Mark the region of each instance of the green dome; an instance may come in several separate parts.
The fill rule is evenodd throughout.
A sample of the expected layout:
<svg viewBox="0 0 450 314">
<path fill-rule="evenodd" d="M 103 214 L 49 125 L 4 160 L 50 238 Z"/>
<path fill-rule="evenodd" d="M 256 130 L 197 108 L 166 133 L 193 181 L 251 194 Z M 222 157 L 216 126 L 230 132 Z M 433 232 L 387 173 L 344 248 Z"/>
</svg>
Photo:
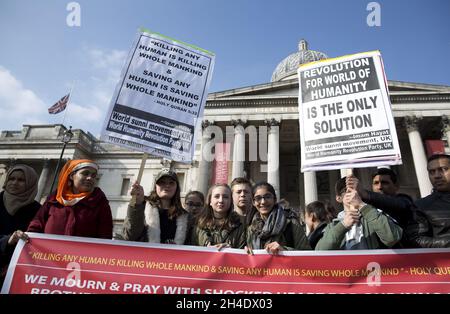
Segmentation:
<svg viewBox="0 0 450 314">
<path fill-rule="evenodd" d="M 295 78 L 297 74 L 298 65 L 329 58 L 324 53 L 312 50 L 308 50 L 308 44 L 303 38 L 299 43 L 299 51 L 290 55 L 281 61 L 276 68 L 272 75 L 271 82 L 281 81 L 286 79 L 290 79 Z"/>
</svg>

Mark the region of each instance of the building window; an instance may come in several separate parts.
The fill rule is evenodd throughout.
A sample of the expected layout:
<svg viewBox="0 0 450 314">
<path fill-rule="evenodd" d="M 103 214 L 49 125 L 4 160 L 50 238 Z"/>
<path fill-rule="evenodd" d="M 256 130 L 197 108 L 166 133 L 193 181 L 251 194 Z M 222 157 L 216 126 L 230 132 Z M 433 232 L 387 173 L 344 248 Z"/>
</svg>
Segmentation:
<svg viewBox="0 0 450 314">
<path fill-rule="evenodd" d="M 123 178 L 122 182 L 121 191 L 121 195 L 124 196 L 128 195 L 128 192 L 130 188 L 130 178 Z"/>
</svg>

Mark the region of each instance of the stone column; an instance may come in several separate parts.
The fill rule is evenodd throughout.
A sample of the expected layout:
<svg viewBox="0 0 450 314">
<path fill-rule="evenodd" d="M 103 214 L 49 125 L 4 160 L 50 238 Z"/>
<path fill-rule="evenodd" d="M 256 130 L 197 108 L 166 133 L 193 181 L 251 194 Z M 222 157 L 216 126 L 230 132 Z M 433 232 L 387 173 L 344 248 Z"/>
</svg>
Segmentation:
<svg viewBox="0 0 450 314">
<path fill-rule="evenodd" d="M 268 183 L 272 184 L 277 194 L 277 198 L 280 199 L 283 197 L 280 194 L 280 172 L 279 165 L 280 167 L 279 158 L 279 129 L 281 121 L 274 119 L 266 120 L 265 119 L 265 123 L 268 127 L 268 163 L 267 170 L 268 174 L 267 179 Z"/>
<path fill-rule="evenodd" d="M 36 201 L 40 202 L 41 199 L 46 185 L 48 180 L 49 168 L 50 160 L 48 159 L 44 159 L 44 162 L 42 171 L 39 178 L 38 185 L 38 189 L 37 194 L 35 198 Z"/>
<path fill-rule="evenodd" d="M 197 190 L 201 192 L 206 196 L 209 187 L 210 171 L 210 162 L 208 158 L 205 158 L 205 148 L 210 139 L 211 133 L 206 129 L 211 125 L 213 125 L 214 121 L 204 120 L 202 123 L 202 132 L 201 153 L 201 157 L 199 163 L 199 170 L 198 179 Z"/>
<path fill-rule="evenodd" d="M 244 177 L 244 172 L 245 150 L 245 133 L 244 126 L 246 122 L 240 119 L 236 120 L 231 120 L 234 127 L 234 140 L 233 155 L 232 178 L 233 179 L 237 177 Z"/>
<path fill-rule="evenodd" d="M 305 206 L 310 203 L 318 200 L 317 184 L 316 179 L 316 174 L 313 170 L 313 172 L 304 172 L 304 182 L 305 202 Z"/>
<path fill-rule="evenodd" d="M 328 171 L 329 181 L 329 188 L 330 192 L 329 197 L 332 203 L 334 203 L 335 197 L 336 195 L 335 190 L 335 186 L 336 182 L 340 179 L 340 174 L 338 170 L 330 170 Z"/>
<path fill-rule="evenodd" d="M 447 138 L 447 142 L 449 145 L 450 148 L 450 120 L 448 116 L 444 115 L 442 117 L 443 128 L 442 130 L 444 134 L 445 134 Z"/>
<path fill-rule="evenodd" d="M 405 125 L 407 129 L 413 160 L 417 179 L 419 186 L 421 197 L 424 197 L 430 194 L 432 189 L 432 186 L 429 180 L 427 168 L 427 160 L 421 136 L 418 130 L 418 125 L 419 119 L 415 116 L 407 116 L 404 120 Z"/>
</svg>

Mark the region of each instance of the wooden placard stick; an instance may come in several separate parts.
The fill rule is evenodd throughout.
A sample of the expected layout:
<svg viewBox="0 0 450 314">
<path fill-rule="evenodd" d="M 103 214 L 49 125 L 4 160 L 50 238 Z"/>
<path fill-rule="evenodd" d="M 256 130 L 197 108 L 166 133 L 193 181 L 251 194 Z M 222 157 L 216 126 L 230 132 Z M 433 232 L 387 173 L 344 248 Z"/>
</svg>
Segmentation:
<svg viewBox="0 0 450 314">
<path fill-rule="evenodd" d="M 148 157 L 148 155 L 147 153 L 143 153 L 141 161 L 141 163 L 136 181 L 136 183 L 140 184 L 142 178 L 143 172 L 145 168 L 146 161 Z M 132 195 L 130 202 L 130 206 L 134 207 L 136 203 L 136 195 Z"/>
<path fill-rule="evenodd" d="M 341 178 L 344 177 L 345 177 L 349 175 L 353 175 L 353 169 L 351 168 L 344 168 L 340 170 Z"/>
</svg>

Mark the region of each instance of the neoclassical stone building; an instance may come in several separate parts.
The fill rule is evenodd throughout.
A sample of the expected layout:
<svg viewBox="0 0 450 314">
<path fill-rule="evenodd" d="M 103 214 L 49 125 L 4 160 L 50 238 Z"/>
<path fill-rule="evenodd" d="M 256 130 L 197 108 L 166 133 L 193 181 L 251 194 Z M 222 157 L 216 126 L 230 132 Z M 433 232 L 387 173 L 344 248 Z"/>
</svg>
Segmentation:
<svg viewBox="0 0 450 314">
<path fill-rule="evenodd" d="M 183 196 L 188 190 L 198 189 L 205 192 L 215 178 L 224 177 L 230 182 L 233 177 L 246 176 L 254 182 L 266 180 L 274 185 L 280 198 L 284 198 L 293 206 L 297 208 L 313 200 L 334 199 L 333 185 L 343 171 L 336 170 L 302 174 L 300 170 L 298 106 L 298 90 L 297 69 L 300 64 L 327 58 L 326 54 L 308 49 L 306 41 L 301 40 L 297 51 L 280 62 L 273 73 L 271 82 L 213 93 L 209 95 L 204 113 L 201 134 L 197 138 L 196 152 L 192 163 L 188 165 L 153 157 L 147 160 L 142 182 L 147 193 L 153 186 L 153 179 L 160 168 L 170 168 L 178 172 Z M 449 153 L 450 125 L 450 86 L 394 81 L 387 81 L 404 165 L 392 167 L 399 175 L 401 191 L 416 198 L 430 194 L 431 188 L 426 169 L 427 146 L 433 145 Z M 92 135 L 81 130 L 74 130 L 74 136 L 66 147 L 63 158 L 90 158 L 98 162 L 100 168 L 98 182 L 109 198 L 117 227 L 123 220 L 129 198 L 128 192 L 132 182 L 136 179 L 141 160 L 141 153 L 127 150 L 99 141 Z M 67 127 L 61 125 L 24 125 L 21 131 L 2 131 L 0 137 L 0 186 L 3 185 L 4 175 L 10 165 L 21 161 L 34 167 L 40 176 L 38 198 L 42 202 L 49 192 L 63 144 L 60 139 Z M 230 161 L 216 162 L 210 158 L 216 144 L 229 143 L 230 151 Z M 367 168 L 354 171 L 366 186 L 370 186 L 370 175 L 376 168 Z"/>
</svg>

